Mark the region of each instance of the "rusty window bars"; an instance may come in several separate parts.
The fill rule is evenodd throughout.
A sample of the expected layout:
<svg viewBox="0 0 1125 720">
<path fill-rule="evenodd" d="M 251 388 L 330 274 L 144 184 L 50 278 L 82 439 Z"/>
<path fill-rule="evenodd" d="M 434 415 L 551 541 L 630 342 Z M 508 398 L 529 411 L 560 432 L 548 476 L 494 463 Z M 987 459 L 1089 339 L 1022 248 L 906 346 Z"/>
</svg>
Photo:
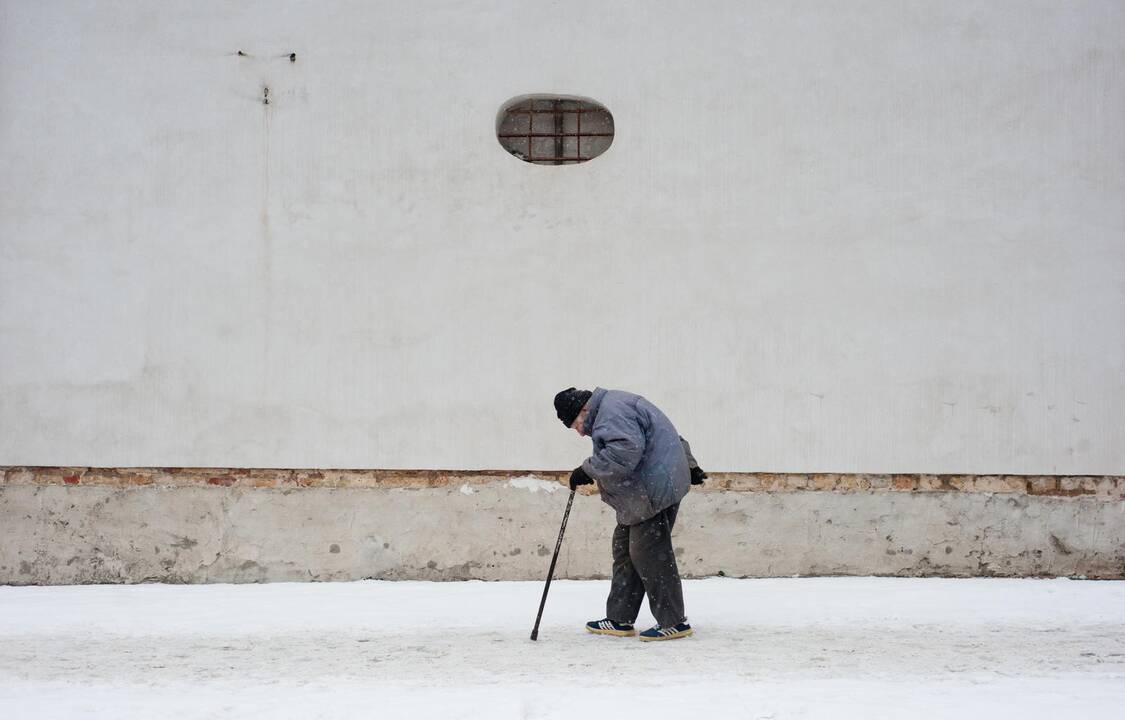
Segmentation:
<svg viewBox="0 0 1125 720">
<path fill-rule="evenodd" d="M 610 145 L 614 136 L 613 118 L 607 109 L 593 101 L 568 98 L 546 97 L 534 97 L 514 103 L 503 110 L 497 133 L 498 140 L 509 153 L 527 162 L 546 165 L 576 164 L 587 161 L 603 153 Z"/>
</svg>

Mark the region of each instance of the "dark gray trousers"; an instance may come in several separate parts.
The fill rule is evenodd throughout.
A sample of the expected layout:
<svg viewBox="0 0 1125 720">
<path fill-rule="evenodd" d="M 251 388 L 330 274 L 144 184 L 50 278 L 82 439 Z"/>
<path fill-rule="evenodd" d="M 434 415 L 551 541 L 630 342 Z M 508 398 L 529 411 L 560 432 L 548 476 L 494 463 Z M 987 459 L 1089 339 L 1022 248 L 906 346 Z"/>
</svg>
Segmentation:
<svg viewBox="0 0 1125 720">
<path fill-rule="evenodd" d="M 653 517 L 633 525 L 618 525 L 612 535 L 613 575 L 607 605 L 607 618 L 618 622 L 635 623 L 643 598 L 647 592 L 651 611 L 660 627 L 670 627 L 685 621 L 682 587 L 674 553 L 671 536 L 680 503 L 676 503 Z"/>
</svg>

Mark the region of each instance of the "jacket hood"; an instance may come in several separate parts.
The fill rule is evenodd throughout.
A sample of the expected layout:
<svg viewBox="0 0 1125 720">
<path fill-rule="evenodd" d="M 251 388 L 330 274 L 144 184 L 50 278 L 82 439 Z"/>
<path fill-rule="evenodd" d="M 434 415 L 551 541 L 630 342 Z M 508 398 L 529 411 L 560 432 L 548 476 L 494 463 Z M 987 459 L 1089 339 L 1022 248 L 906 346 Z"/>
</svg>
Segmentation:
<svg viewBox="0 0 1125 720">
<path fill-rule="evenodd" d="M 599 408 L 606 393 L 606 389 L 596 386 L 590 398 L 587 402 L 587 415 L 583 425 L 583 435 L 588 436 L 591 434 L 593 425 Z"/>
</svg>

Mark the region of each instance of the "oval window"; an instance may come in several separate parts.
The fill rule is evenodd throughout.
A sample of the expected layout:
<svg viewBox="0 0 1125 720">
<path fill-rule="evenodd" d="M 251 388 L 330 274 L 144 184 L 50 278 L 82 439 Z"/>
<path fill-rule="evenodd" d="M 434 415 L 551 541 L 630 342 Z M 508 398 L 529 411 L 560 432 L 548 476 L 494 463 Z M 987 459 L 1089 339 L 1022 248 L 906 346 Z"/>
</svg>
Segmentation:
<svg viewBox="0 0 1125 720">
<path fill-rule="evenodd" d="M 502 106 L 497 119 L 497 138 L 502 147 L 517 158 L 534 164 L 549 165 L 577 164 L 591 159 L 605 152 L 611 144 L 614 136 L 614 122 L 611 113 L 601 104 L 586 98 L 567 96 L 528 95 L 513 99 Z"/>
</svg>

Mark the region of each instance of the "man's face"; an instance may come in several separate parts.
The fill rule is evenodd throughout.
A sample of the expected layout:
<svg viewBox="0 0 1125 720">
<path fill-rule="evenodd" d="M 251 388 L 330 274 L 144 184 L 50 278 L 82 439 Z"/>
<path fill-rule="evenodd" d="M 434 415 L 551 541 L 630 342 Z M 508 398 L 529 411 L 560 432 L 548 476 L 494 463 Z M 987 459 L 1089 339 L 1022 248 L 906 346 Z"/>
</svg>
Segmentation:
<svg viewBox="0 0 1125 720">
<path fill-rule="evenodd" d="M 583 429 L 587 415 L 587 408 L 584 406 L 575 419 L 570 427 L 576 431 L 580 436 L 584 436 Z"/>
</svg>

